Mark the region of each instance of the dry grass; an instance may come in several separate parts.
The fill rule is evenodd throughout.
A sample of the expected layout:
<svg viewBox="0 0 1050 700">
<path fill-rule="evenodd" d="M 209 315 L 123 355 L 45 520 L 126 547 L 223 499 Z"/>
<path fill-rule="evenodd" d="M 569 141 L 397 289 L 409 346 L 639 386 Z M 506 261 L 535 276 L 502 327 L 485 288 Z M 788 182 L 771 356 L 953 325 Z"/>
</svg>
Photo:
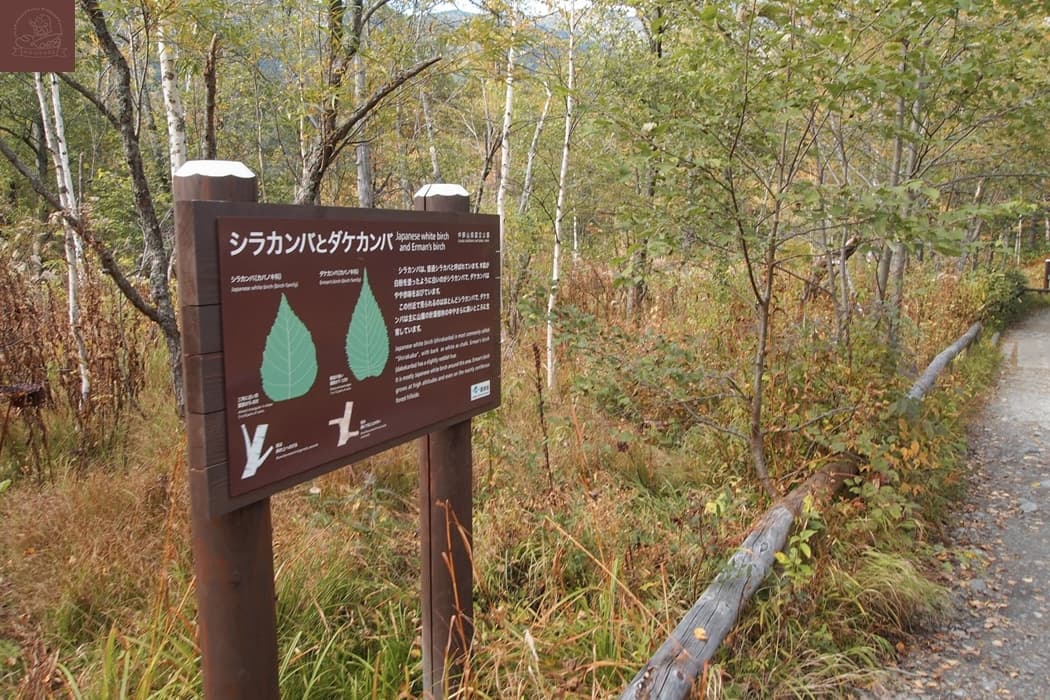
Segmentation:
<svg viewBox="0 0 1050 700">
<path fill-rule="evenodd" d="M 764 505 L 750 477 L 746 448 L 723 434 L 688 422 L 705 384 L 690 385 L 693 370 L 740 379 L 746 371 L 748 314 L 744 295 L 710 271 L 692 269 L 653 280 L 649 315 L 640 329 L 615 317 L 620 292 L 598 268 L 585 268 L 567 282 L 562 302 L 575 311 L 565 319 L 557 391 L 543 394 L 546 429 L 541 431 L 531 344 L 541 342 L 541 327 L 526 324 L 504 355 L 503 408 L 474 420 L 475 646 L 463 697 L 596 698 L 614 696 L 695 599 Z M 59 469 L 53 485 L 22 481 L 0 497 L 0 663 L 0 691 L 36 698 L 80 693 L 87 697 L 118 697 L 121 685 L 157 697 L 194 697 L 199 694 L 184 480 L 180 474 L 183 437 L 166 390 L 167 377 L 159 352 L 142 368 L 145 388 L 119 411 L 120 442 L 89 452 L 79 468 Z M 282 687 L 287 697 L 414 697 L 419 695 L 418 514 L 414 445 L 406 445 L 272 498 Z M 820 568 L 810 583 L 776 581 L 764 592 L 705 679 L 705 698 L 744 693 L 832 695 L 860 683 L 893 649 L 877 640 L 906 632 L 906 617 L 925 614 L 937 593 L 905 559 L 886 559 L 881 566 Z M 799 322 L 796 309 L 778 311 L 776 352 L 771 355 L 769 413 L 772 418 L 824 411 L 836 401 L 858 404 L 852 421 L 817 424 L 812 431 L 786 432 L 772 440 L 775 472 L 785 487 L 807 475 L 833 437 L 853 448 L 872 436 L 857 426 L 877 424 L 892 395 L 877 351 L 863 351 L 870 330 L 857 320 L 857 351 L 851 365 L 827 341 L 829 309 L 813 303 Z M 828 550 L 835 536 L 874 542 L 892 526 L 850 532 L 844 514 L 813 547 Z M 881 638 L 853 628 L 845 601 L 861 596 Z M 878 570 L 913 574 L 912 598 L 878 585 Z M 858 523 L 871 516 L 872 504 L 858 496 L 842 507 Z M 729 426 L 744 416 L 729 399 L 712 412 Z"/>
</svg>

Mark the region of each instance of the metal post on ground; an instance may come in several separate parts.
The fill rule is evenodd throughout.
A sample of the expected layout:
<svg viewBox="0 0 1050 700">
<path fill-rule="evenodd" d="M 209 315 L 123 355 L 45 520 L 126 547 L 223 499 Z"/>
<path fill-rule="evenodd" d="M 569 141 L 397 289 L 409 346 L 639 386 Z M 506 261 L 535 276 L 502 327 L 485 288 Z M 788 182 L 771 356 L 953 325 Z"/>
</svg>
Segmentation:
<svg viewBox="0 0 1050 700">
<path fill-rule="evenodd" d="M 422 578 L 423 654 L 423 697 L 441 700 L 454 694 L 466 668 L 473 635 L 472 566 L 472 468 L 471 421 L 467 419 L 419 438 Z M 419 211 L 457 213 L 469 213 L 469 196 L 461 186 L 444 185 L 425 185 L 414 197 L 414 208 Z"/>
<path fill-rule="evenodd" d="M 1050 259 L 1046 259 L 1044 262 L 1044 273 L 1043 290 L 1050 290 Z"/>
<path fill-rule="evenodd" d="M 173 180 L 180 303 L 183 326 L 183 360 L 186 377 L 186 417 L 190 446 L 189 482 L 190 486 L 192 541 L 198 608 L 198 633 L 202 659 L 203 693 L 207 700 L 275 700 L 279 698 L 271 518 L 268 497 L 225 514 L 212 517 L 208 504 L 208 469 L 200 455 L 206 452 L 193 442 L 202 439 L 192 427 L 203 425 L 206 417 L 224 409 L 205 400 L 202 384 L 222 383 L 222 350 L 218 319 L 218 300 L 197 293 L 197 283 L 209 280 L 217 290 L 218 246 L 214 232 L 196 232 L 189 204 L 193 200 L 254 202 L 257 198 L 257 178 L 244 164 L 230 161 L 189 161 L 177 171 Z"/>
</svg>

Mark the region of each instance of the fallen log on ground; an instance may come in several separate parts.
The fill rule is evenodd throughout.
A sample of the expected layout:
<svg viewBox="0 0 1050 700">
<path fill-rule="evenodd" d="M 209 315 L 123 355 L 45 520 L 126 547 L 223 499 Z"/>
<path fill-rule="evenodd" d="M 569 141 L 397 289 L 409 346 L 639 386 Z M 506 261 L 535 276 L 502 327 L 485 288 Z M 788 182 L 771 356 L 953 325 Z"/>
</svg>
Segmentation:
<svg viewBox="0 0 1050 700">
<path fill-rule="evenodd" d="M 971 344 L 979 337 L 982 327 L 981 322 L 976 322 L 958 339 L 935 357 L 905 396 L 910 399 L 920 400 L 931 390 L 937 378 L 940 374 L 960 352 Z"/>
<path fill-rule="evenodd" d="M 800 513 L 805 498 L 811 494 L 817 500 L 835 493 L 847 479 L 857 473 L 859 460 L 851 459 L 839 462 L 820 470 L 766 511 L 734 554 L 669 637 L 631 682 L 621 696 L 621 700 L 678 700 L 690 697 L 695 685 L 705 666 L 729 632 L 745 605 L 771 569 L 777 552 L 783 549 L 795 517 Z"/>
<path fill-rule="evenodd" d="M 819 501 L 831 498 L 849 478 L 858 474 L 860 457 L 844 457 L 839 461 L 818 471 L 784 497 L 774 503 L 756 523 L 744 541 L 668 638 L 638 673 L 620 696 L 620 700 L 683 700 L 694 695 L 698 679 L 752 596 L 772 568 L 776 553 L 783 550 L 795 518 L 800 514 L 805 497 L 810 496 Z M 920 401 L 933 386 L 937 377 L 959 353 L 979 336 L 981 324 L 976 322 L 964 335 L 935 357 L 906 395 Z"/>
</svg>

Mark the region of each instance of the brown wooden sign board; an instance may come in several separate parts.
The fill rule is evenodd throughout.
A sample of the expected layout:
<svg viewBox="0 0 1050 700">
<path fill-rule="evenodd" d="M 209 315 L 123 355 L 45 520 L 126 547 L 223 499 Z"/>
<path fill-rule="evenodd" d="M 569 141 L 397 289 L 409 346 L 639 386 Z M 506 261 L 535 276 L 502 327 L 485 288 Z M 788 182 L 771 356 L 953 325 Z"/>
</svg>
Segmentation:
<svg viewBox="0 0 1050 700">
<path fill-rule="evenodd" d="M 498 407 L 500 399 L 498 216 L 196 201 L 179 203 L 181 219 L 193 224 L 192 250 L 183 250 L 179 283 L 184 324 L 191 468 L 207 470 L 210 513 L 224 513 L 398 444 Z"/>
</svg>

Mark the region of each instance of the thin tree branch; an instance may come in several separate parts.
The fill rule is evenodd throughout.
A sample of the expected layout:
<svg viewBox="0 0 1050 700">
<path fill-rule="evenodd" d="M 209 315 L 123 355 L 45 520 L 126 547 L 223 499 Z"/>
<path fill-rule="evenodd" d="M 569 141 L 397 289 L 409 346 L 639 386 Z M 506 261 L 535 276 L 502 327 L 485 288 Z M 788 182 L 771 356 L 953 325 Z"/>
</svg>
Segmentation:
<svg viewBox="0 0 1050 700">
<path fill-rule="evenodd" d="M 0 136 L 0 151 L 23 177 L 27 180 L 35 192 L 49 204 L 53 211 L 64 211 L 57 194 L 51 191 L 37 175 L 25 165 L 4 139 Z"/>
<path fill-rule="evenodd" d="M 110 123 L 116 129 L 120 130 L 120 123 L 117 117 L 95 93 L 68 74 L 64 73 L 57 73 L 58 77 L 77 92 L 87 99 Z"/>
<path fill-rule="evenodd" d="M 366 26 L 377 11 L 388 4 L 390 0 L 379 0 L 362 15 L 361 22 L 362 27 Z"/>
<path fill-rule="evenodd" d="M 767 435 L 797 433 L 812 425 L 832 416 L 844 413 L 850 413 L 855 412 L 857 406 L 850 406 L 829 410 L 797 426 L 789 428 L 779 428 L 767 430 Z"/>
<path fill-rule="evenodd" d="M 417 75 L 438 62 L 442 60 L 442 56 L 436 56 L 418 62 L 409 68 L 398 73 L 392 78 L 375 90 L 368 99 L 354 110 L 340 126 L 336 128 L 329 141 L 333 146 L 332 159 L 348 144 L 348 137 L 356 125 L 366 117 L 383 99 Z"/>
</svg>

